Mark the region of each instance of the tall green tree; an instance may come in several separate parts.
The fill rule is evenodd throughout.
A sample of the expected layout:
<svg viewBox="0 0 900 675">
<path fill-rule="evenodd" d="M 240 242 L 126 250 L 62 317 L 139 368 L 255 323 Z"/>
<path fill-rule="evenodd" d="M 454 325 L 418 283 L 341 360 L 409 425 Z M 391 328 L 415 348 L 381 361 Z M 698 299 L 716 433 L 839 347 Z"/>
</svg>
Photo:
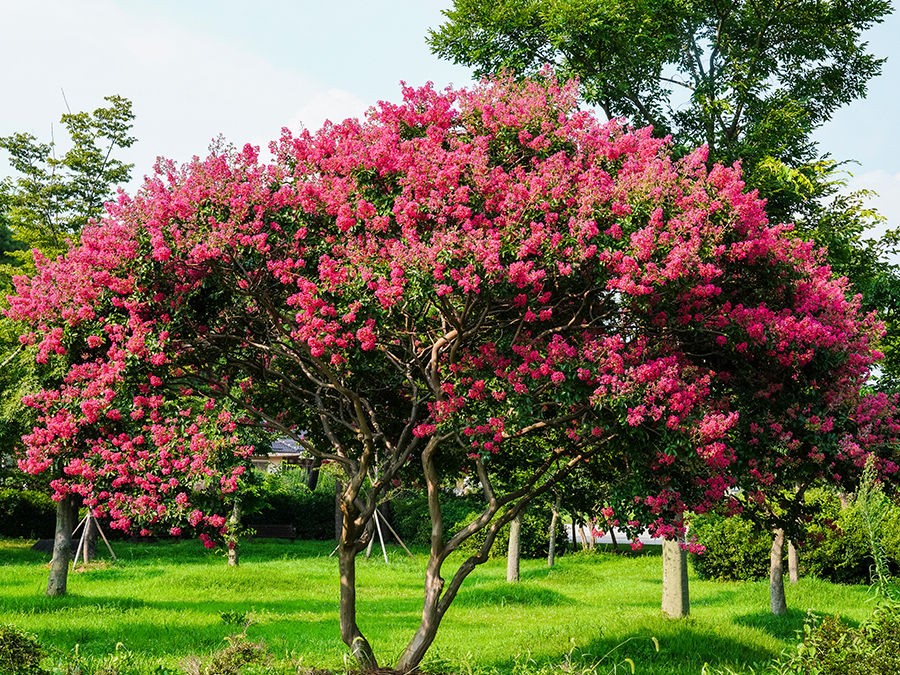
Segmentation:
<svg viewBox="0 0 900 675">
<path fill-rule="evenodd" d="M 880 74 L 884 60 L 870 53 L 862 34 L 893 11 L 888 0 L 609 0 L 454 0 L 444 23 L 427 36 L 435 54 L 472 68 L 481 77 L 504 69 L 526 77 L 549 65 L 563 76 L 578 76 L 584 101 L 600 107 L 608 117 L 624 117 L 637 126 L 652 125 L 657 135 L 670 135 L 682 152 L 702 144 L 709 146 L 708 163 L 741 161 L 746 182 L 767 199 L 767 212 L 773 221 L 794 222 L 802 235 L 829 249 L 828 261 L 837 275 L 847 276 L 865 299 L 865 307 L 878 310 L 888 325 L 883 385 L 895 389 L 900 381 L 900 352 L 896 317 L 900 312 L 898 272 L 887 256 L 898 248 L 894 234 L 875 241 L 868 235 L 883 219 L 865 205 L 867 193 L 846 194 L 844 166 L 818 149 L 812 133 L 830 120 L 837 109 L 865 95 L 868 82 Z"/>
<path fill-rule="evenodd" d="M 31 134 L 22 132 L 0 137 L 0 149 L 4 149 L 14 174 L 0 182 L 0 200 L 8 227 L 18 248 L 27 250 L 14 255 L 26 269 L 30 266 L 30 249 L 38 249 L 49 258 L 62 253 L 90 220 L 102 216 L 104 203 L 114 195 L 115 187 L 130 180 L 132 165 L 123 162 L 117 156 L 120 151 L 131 146 L 136 140 L 130 133 L 134 117 L 131 101 L 119 96 L 109 96 L 104 99 L 108 105 L 88 112 L 62 114 L 61 121 L 69 140 L 69 148 L 62 152 L 55 141 L 43 142 Z"/>
<path fill-rule="evenodd" d="M 808 180 L 815 180 L 817 149 L 811 132 L 829 120 L 837 108 L 865 95 L 867 82 L 880 73 L 884 60 L 869 53 L 861 34 L 892 11 L 888 0 L 777 0 L 773 2 L 750 0 L 503 0 L 487 3 L 476 0 L 457 0 L 445 14 L 448 20 L 427 38 L 436 54 L 473 68 L 479 76 L 505 69 L 528 75 L 550 64 L 562 75 L 580 77 L 584 99 L 602 108 L 608 117 L 625 117 L 638 126 L 652 125 L 660 135 L 672 134 L 677 144 L 690 148 L 706 143 L 710 150 L 709 161 L 729 164 L 740 159 L 750 183 L 768 197 L 770 214 L 779 219 Z"/>
</svg>

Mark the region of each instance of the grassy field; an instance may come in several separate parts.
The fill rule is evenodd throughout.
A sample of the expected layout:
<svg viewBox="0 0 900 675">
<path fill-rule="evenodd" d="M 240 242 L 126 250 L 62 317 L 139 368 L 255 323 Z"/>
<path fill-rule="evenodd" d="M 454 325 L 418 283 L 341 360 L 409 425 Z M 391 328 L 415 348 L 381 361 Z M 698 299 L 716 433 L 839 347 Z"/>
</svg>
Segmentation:
<svg viewBox="0 0 900 675">
<path fill-rule="evenodd" d="M 808 612 L 838 614 L 854 624 L 863 620 L 872 610 L 869 589 L 806 579 L 786 589 L 790 611 L 784 618 L 768 614 L 768 582 L 746 583 L 707 582 L 691 577 L 691 617 L 683 621 L 665 620 L 660 613 L 661 559 L 653 554 L 631 557 L 597 554 L 564 556 L 552 570 L 542 561 L 524 561 L 521 583 L 506 584 L 504 560 L 490 562 L 472 574 L 448 614 L 426 662 L 427 669 L 440 673 L 515 674 L 560 668 L 568 661 L 580 669 L 604 659 L 596 672 L 629 672 L 621 667 L 626 657 L 634 660 L 638 673 L 700 673 L 704 663 L 731 667 L 767 661 L 793 642 Z M 179 672 L 186 659 L 220 650 L 245 616 L 252 619 L 246 636 L 264 643 L 275 659 L 267 668 L 290 672 L 291 663 L 343 670 L 345 650 L 339 639 L 337 612 L 337 565 L 328 543 L 263 541 L 245 544 L 240 568 L 228 569 L 221 553 L 204 551 L 196 542 L 115 545 L 119 562 L 102 561 L 70 575 L 68 597 L 51 599 L 44 596 L 47 555 L 30 551 L 27 541 L 0 541 L 0 624 L 11 624 L 34 634 L 57 654 L 77 654 L 89 666 L 110 657 L 124 665 L 120 672 L 149 673 Z M 382 661 L 388 662 L 398 655 L 418 621 L 424 554 L 412 560 L 393 550 L 389 567 L 379 556 L 359 561 L 359 622 Z"/>
</svg>

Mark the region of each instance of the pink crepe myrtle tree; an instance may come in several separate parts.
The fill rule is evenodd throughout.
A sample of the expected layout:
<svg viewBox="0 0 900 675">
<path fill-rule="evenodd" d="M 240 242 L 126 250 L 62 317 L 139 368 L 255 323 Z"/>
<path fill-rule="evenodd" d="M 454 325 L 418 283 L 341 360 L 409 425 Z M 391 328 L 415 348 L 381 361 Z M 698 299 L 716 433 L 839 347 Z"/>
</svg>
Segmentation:
<svg viewBox="0 0 900 675">
<path fill-rule="evenodd" d="M 545 77 L 520 83 L 503 78 L 462 91 L 405 88 L 402 104 L 381 103 L 364 118 L 294 135 L 287 131 L 271 147 L 274 159 L 262 163 L 255 148 L 221 148 L 180 168 L 164 161 L 134 198 L 123 197 L 65 260 L 42 264 L 37 278 L 19 281 L 10 313 L 34 325 L 43 352 L 68 350 L 71 334 L 97 334 L 96 368 L 112 368 L 119 380 L 99 402 L 98 419 L 114 407 L 134 423 L 150 412 L 143 396 L 194 395 L 244 410 L 241 421 L 291 436 L 308 451 L 342 470 L 342 530 L 339 543 L 341 637 L 365 669 L 378 662 L 356 619 L 355 557 L 369 538 L 374 509 L 399 480 L 427 493 L 432 530 L 421 621 L 394 667 L 406 673 L 419 665 L 466 576 L 486 558 L 498 532 L 534 499 L 586 464 L 610 478 L 612 516 L 665 536 L 677 536 L 682 512 L 729 500 L 748 462 L 766 460 L 776 448 L 744 439 L 738 402 L 774 396 L 778 385 L 815 367 L 822 398 L 839 414 L 856 400 L 873 361 L 877 323 L 831 279 L 812 246 L 792 238 L 790 227 L 768 224 L 760 199 L 745 192 L 738 167 L 706 169 L 704 148 L 676 161 L 667 142 L 577 109 L 576 86 Z M 107 461 L 72 445 L 52 421 L 58 409 L 81 420 L 83 402 L 98 396 L 48 390 L 47 415 L 25 445 L 39 457 L 41 438 L 70 463 Z M 462 478 L 484 496 L 484 512 L 456 532 L 445 531 L 441 488 Z M 482 545 L 444 578 L 449 555 L 477 534 Z M 211 421 L 203 406 L 185 409 L 184 424 Z M 113 442 L 96 425 L 99 446 Z"/>
</svg>

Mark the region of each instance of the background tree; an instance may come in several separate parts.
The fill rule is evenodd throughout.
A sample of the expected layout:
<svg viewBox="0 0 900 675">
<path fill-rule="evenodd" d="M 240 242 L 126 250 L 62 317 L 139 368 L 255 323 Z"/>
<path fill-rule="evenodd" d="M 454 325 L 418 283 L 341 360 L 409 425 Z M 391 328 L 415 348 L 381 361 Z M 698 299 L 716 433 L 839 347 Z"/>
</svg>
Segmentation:
<svg viewBox="0 0 900 675">
<path fill-rule="evenodd" d="M 133 144 L 135 139 L 129 135 L 134 117 L 130 100 L 117 96 L 105 98 L 108 105 L 89 112 L 66 113 L 60 121 L 67 134 L 67 149 L 58 147 L 55 140 L 45 144 L 27 132 L 0 137 L 0 148 L 6 151 L 13 174 L 0 182 L 0 308 L 5 307 L 7 294 L 12 291 L 11 275 L 34 272 L 35 264 L 32 250 L 52 259 L 65 252 L 70 244 L 76 243 L 83 228 L 103 215 L 105 202 L 112 198 L 117 187 L 129 179 L 132 166 L 118 159 L 118 153 Z M 59 381 L 63 373 L 60 367 L 50 368 L 36 364 L 34 351 L 26 348 L 18 341 L 20 327 L 5 317 L 0 322 L 0 461 L 6 465 L 22 434 L 31 428 L 35 418 L 21 402 L 25 396 Z M 59 501 L 57 534 L 48 593 L 53 595 L 65 593 L 75 506 L 68 496 Z"/>
<path fill-rule="evenodd" d="M 216 529 L 225 519 L 200 507 L 202 495 L 233 490 L 238 476 L 209 463 L 228 454 L 225 434 L 244 421 L 290 437 L 340 472 L 342 528 L 338 549 L 341 637 L 365 668 L 378 663 L 356 619 L 355 558 L 368 542 L 374 510 L 396 482 L 414 477 L 427 496 L 431 529 L 421 620 L 395 667 L 405 673 L 417 668 L 465 579 L 482 562 L 506 525 L 586 463 L 610 477 L 610 517 L 669 538 L 679 536 L 681 513 L 727 500 L 751 461 L 775 463 L 783 448 L 738 434 L 740 398 L 767 399 L 790 381 L 815 373 L 821 410 L 840 421 L 852 416 L 878 354 L 871 346 L 879 326 L 823 267 L 815 247 L 767 221 L 761 200 L 745 192 L 739 169 L 708 165 L 704 148 L 676 160 L 668 142 L 579 110 L 576 87 L 548 78 L 516 83 L 506 78 L 462 92 L 406 89 L 401 104 L 382 103 L 366 117 L 295 136 L 286 132 L 273 148 L 274 161 L 261 164 L 256 148 L 222 148 L 181 168 L 163 161 L 135 198 L 123 197 L 65 258 L 41 263 L 34 278 L 19 280 L 9 315 L 29 323 L 39 359 L 67 365 L 62 383 L 31 398 L 41 418 L 27 440 L 30 470 L 66 465 L 56 490 L 80 493 L 98 510 L 163 522 L 181 518 Z M 442 487 L 467 479 L 483 499 L 479 514 L 453 532 L 445 528 Z M 840 425 L 841 443 L 820 448 L 825 458 L 799 453 L 795 461 L 825 469 L 842 462 L 850 443 L 869 453 L 869 440 Z M 452 555 L 478 536 L 477 549 L 468 555 Z M 242 408 L 245 421 L 229 413 L 228 405 Z"/>
</svg>

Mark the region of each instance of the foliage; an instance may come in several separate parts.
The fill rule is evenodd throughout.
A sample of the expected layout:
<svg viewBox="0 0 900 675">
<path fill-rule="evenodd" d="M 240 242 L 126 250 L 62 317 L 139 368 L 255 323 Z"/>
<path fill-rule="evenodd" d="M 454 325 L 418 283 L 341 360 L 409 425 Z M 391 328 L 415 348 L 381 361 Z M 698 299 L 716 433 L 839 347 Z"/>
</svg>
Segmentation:
<svg viewBox="0 0 900 675">
<path fill-rule="evenodd" d="M 771 545 L 771 535 L 747 520 L 737 517 L 729 517 L 713 514 L 705 514 L 690 518 L 690 532 L 705 549 L 702 554 L 691 554 L 691 561 L 696 572 L 702 579 L 714 579 L 732 581 L 761 579 L 769 574 L 769 552 Z"/>
<path fill-rule="evenodd" d="M 811 519 L 803 525 L 803 534 L 798 541 L 799 566 L 801 575 L 810 575 L 836 583 L 868 584 L 874 580 L 874 560 L 864 517 L 858 501 L 854 500 L 845 509 L 834 490 L 817 489 L 805 495 Z M 726 517 L 715 514 L 704 514 L 691 518 L 691 532 L 705 549 L 705 553 L 691 557 L 695 569 L 701 578 L 732 580 L 749 580 L 762 578 L 768 574 L 768 557 L 772 535 L 749 520 L 739 517 Z M 877 544 L 884 553 L 882 565 L 888 570 L 900 570 L 900 549 L 896 545 L 900 523 L 900 506 L 885 503 L 879 525 L 873 528 Z"/>
<path fill-rule="evenodd" d="M 578 76 L 585 101 L 599 106 L 611 118 L 622 116 L 639 126 L 650 124 L 658 136 L 671 134 L 681 153 L 705 143 L 709 150 L 708 162 L 742 163 L 746 182 L 767 200 L 767 212 L 774 221 L 796 222 L 800 231 L 828 249 L 828 261 L 837 275 L 847 275 L 868 309 L 879 309 L 888 324 L 882 387 L 896 390 L 900 381 L 900 332 L 895 324 L 900 311 L 898 272 L 889 255 L 896 252 L 896 233 L 874 241 L 861 234 L 884 220 L 865 204 L 867 192 L 846 193 L 842 166 L 817 149 L 813 132 L 828 122 L 837 109 L 865 95 L 868 82 L 880 74 L 884 60 L 870 53 L 862 34 L 893 10 L 889 0 L 855 0 L 824 3 L 814 0 L 779 3 L 695 0 L 528 0 L 503 0 L 487 3 L 476 0 L 455 0 L 442 25 L 427 38 L 435 54 L 474 68 L 477 75 L 490 75 L 506 68 L 520 75 L 534 74 L 550 64 L 563 77 Z"/>
<path fill-rule="evenodd" d="M 334 538 L 334 520 L 335 500 L 334 481 L 326 477 L 321 478 L 315 491 L 310 491 L 305 481 L 305 471 L 291 467 L 286 467 L 276 472 L 256 476 L 253 498 L 245 501 L 246 526 L 252 529 L 255 523 L 280 523 L 294 525 L 298 538 L 314 540 L 330 540 Z"/>
<path fill-rule="evenodd" d="M 0 184 L 0 203 L 4 208 L 6 220 L 16 240 L 28 249 L 20 255 L 12 253 L 27 270 L 31 266 L 30 249 L 38 249 L 51 258 L 63 253 L 68 247 L 68 239 L 76 239 L 87 223 L 103 216 L 103 204 L 108 201 L 114 188 L 128 181 L 132 166 L 124 163 L 115 156 L 116 152 L 131 146 L 136 139 L 129 135 L 134 117 L 131 101 L 119 96 L 109 96 L 105 98 L 109 105 L 90 112 L 66 113 L 61 118 L 72 146 L 58 156 L 55 140 L 45 144 L 27 132 L 0 137 L 0 147 L 7 152 L 10 165 L 17 176 L 4 179 Z"/>
<path fill-rule="evenodd" d="M 807 534 L 804 538 L 800 552 L 800 572 L 841 583 L 869 583 L 874 580 L 874 559 L 865 516 L 860 503 L 855 500 L 843 509 L 836 495 L 824 491 L 812 496 L 819 504 L 820 513 L 807 527 Z M 900 523 L 900 507 L 893 505 L 885 509 L 880 526 L 876 528 L 877 535 L 876 544 L 887 554 L 882 559 L 882 564 L 889 569 L 900 569 L 900 549 L 893 546 L 897 536 L 896 528 Z"/>
<path fill-rule="evenodd" d="M 455 0 L 443 24 L 427 38 L 436 54 L 473 67 L 477 75 L 491 75 L 505 68 L 526 75 L 552 64 L 563 77 L 579 76 L 585 100 L 600 106 L 609 118 L 624 116 L 639 126 L 652 125 L 660 135 L 672 134 L 685 149 L 707 144 L 711 160 L 728 164 L 742 159 L 751 186 L 764 188 L 775 217 L 791 217 L 777 208 L 781 191 L 802 195 L 810 181 L 815 150 L 810 131 L 825 123 L 839 107 L 865 95 L 867 82 L 879 74 L 884 60 L 869 54 L 861 34 L 892 11 L 886 0 L 861 0 L 825 4 L 810 0 L 781 5 L 741 1 L 724 3 L 690 0 L 623 2 L 618 0 L 502 1 Z"/>
<path fill-rule="evenodd" d="M 827 617 L 817 624 L 808 621 L 804 626 L 802 642 L 795 651 L 774 665 L 772 670 L 780 675 L 800 675 L 810 673 L 821 675 L 889 675 L 896 672 L 900 664 L 900 605 L 886 603 L 878 606 L 870 619 L 857 629 L 847 625 L 835 616 Z"/>
<path fill-rule="evenodd" d="M 52 538 L 54 531 L 54 524 L 56 512 L 56 504 L 44 493 L 38 491 L 0 488 L 0 536 L 27 538 Z"/>
<path fill-rule="evenodd" d="M 187 675 L 238 675 L 247 665 L 263 663 L 269 656 L 264 645 L 248 640 L 245 633 L 226 637 L 227 646 L 217 651 L 204 663 L 198 659 L 190 659 L 185 662 Z"/>
<path fill-rule="evenodd" d="M 0 180 L 0 308 L 6 307 L 6 295 L 12 291 L 12 274 L 34 273 L 33 249 L 50 258 L 62 254 L 89 222 L 99 219 L 104 213 L 103 205 L 112 197 L 117 186 L 128 181 L 132 167 L 118 159 L 118 152 L 132 145 L 135 139 L 129 135 L 134 117 L 131 102 L 123 97 L 111 96 L 105 99 L 108 105 L 89 112 L 66 113 L 60 121 L 66 132 L 65 151 L 53 140 L 45 144 L 27 132 L 0 137 L 0 148 L 6 152 L 13 175 Z M 33 426 L 34 414 L 20 402 L 24 396 L 58 382 L 62 375 L 61 368 L 45 368 L 35 364 L 34 351 L 20 344 L 18 337 L 22 327 L 4 317 L 0 324 L 0 466 L 20 443 L 20 437 Z"/>
<path fill-rule="evenodd" d="M 40 662 L 43 656 L 43 650 L 34 636 L 9 625 L 0 625 L 0 672 L 10 675 L 39 675 L 45 672 L 40 666 Z"/>
<path fill-rule="evenodd" d="M 431 528 L 427 499 L 423 494 L 405 493 L 391 498 L 390 507 L 395 528 L 408 545 L 428 546 L 430 542 Z M 520 552 L 523 557 L 539 558 L 547 556 L 549 526 L 551 518 L 550 507 L 545 498 L 531 504 L 523 515 L 520 533 Z M 447 495 L 441 500 L 442 514 L 445 525 L 450 531 L 457 531 L 475 520 L 483 512 L 478 496 Z M 484 537 L 475 536 L 461 547 L 461 551 L 471 554 L 477 551 L 484 542 Z M 560 524 L 557 531 L 557 552 L 563 552 L 567 535 Z M 496 544 L 490 551 L 490 556 L 506 556 L 506 550 Z M 507 524 L 496 538 L 501 542 L 507 539 L 509 526 Z"/>
<path fill-rule="evenodd" d="M 587 462 L 609 478 L 607 505 L 626 528 L 647 525 L 656 535 L 674 536 L 686 509 L 748 508 L 730 496 L 734 486 L 749 500 L 820 481 L 852 484 L 867 456 L 877 452 L 879 472 L 896 474 L 894 399 L 860 392 L 879 356 L 873 345 L 881 328 L 822 263 L 821 253 L 785 226 L 769 224 L 758 196 L 745 192 L 739 169 L 712 165 L 704 148 L 675 160 L 669 143 L 577 109 L 577 88 L 549 78 L 519 83 L 504 78 L 466 91 L 406 89 L 402 104 L 382 103 L 365 118 L 278 140 L 270 163 L 261 163 L 256 148 L 220 148 L 182 168 L 163 161 L 135 198 L 123 196 L 64 259 L 41 261 L 33 278 L 19 280 L 8 316 L 28 323 L 39 362 L 65 362 L 64 380 L 27 400 L 40 414 L 21 466 L 36 474 L 62 464 L 66 476 L 52 483 L 58 494 L 75 492 L 121 527 L 143 520 L 173 528 L 180 519 L 215 530 L 224 525 L 213 496 L 233 493 L 242 468 L 238 422 L 285 434 L 341 472 L 343 531 L 337 554 L 347 577 L 367 540 L 372 512 L 398 481 L 428 494 L 432 532 L 424 618 L 397 667 L 415 668 L 464 580 L 485 558 L 503 526 Z M 444 528 L 439 508 L 442 487 L 469 480 L 483 498 L 480 516 L 454 533 Z M 375 661 L 355 621 L 355 591 L 342 587 L 342 638 L 369 667 Z M 481 530 L 485 543 L 444 582 L 441 569 L 450 556 Z"/>
</svg>

